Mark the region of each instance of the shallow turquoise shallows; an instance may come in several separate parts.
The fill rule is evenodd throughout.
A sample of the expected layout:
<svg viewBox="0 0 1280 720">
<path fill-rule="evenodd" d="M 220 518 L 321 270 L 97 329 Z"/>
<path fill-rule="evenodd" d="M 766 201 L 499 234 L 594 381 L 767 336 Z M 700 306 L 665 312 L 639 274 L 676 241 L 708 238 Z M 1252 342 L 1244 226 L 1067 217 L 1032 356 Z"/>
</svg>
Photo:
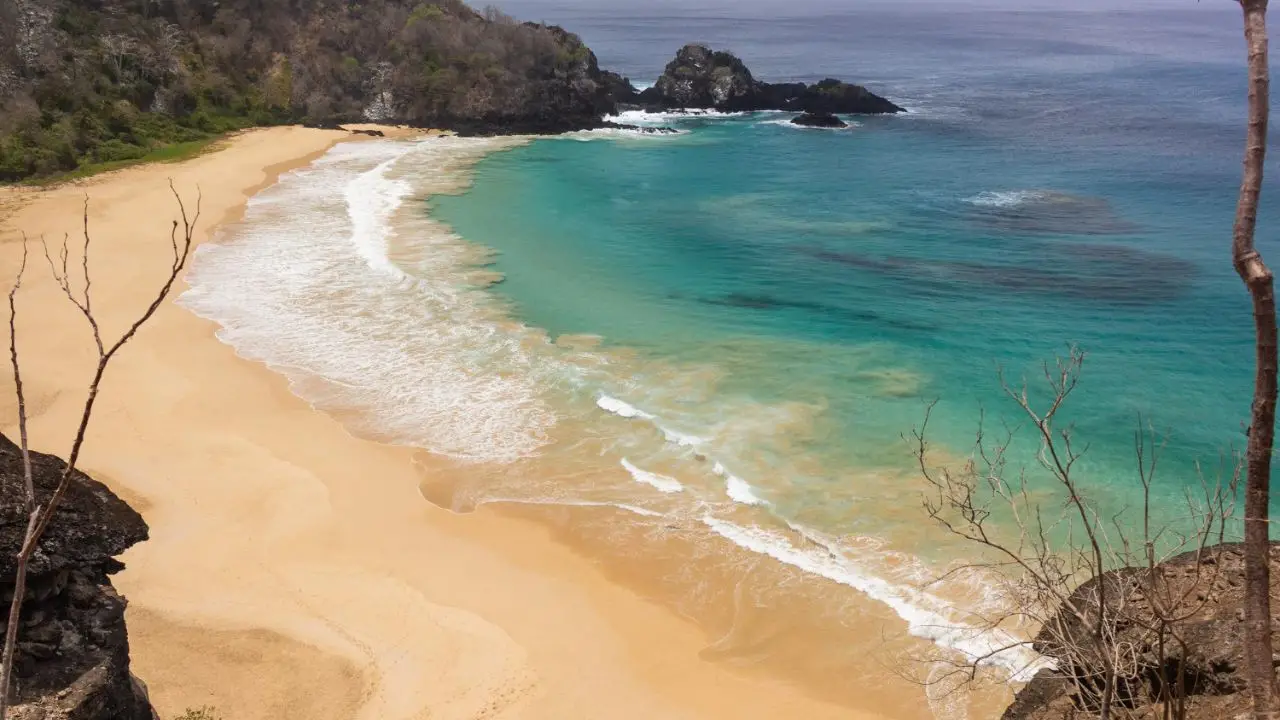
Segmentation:
<svg viewBox="0 0 1280 720">
<path fill-rule="evenodd" d="M 926 403 L 939 398 L 933 429 L 940 443 L 962 452 L 971 443 L 979 412 L 1016 419 L 1017 408 L 1002 397 L 997 368 L 1016 383 L 1074 343 L 1088 353 L 1082 385 L 1067 410 L 1089 448 L 1082 469 L 1098 492 L 1134 481 L 1133 433 L 1141 418 L 1170 437 L 1162 468 L 1168 496 L 1195 480 L 1195 461 L 1216 465 L 1219 454 L 1243 443 L 1252 373 L 1250 305 L 1230 265 L 1228 249 L 1242 133 L 1242 74 L 1235 60 L 1234 12 L 952 13 L 936 24 L 907 8 L 788 20 L 791 35 L 810 37 L 784 49 L 770 22 L 738 21 L 719 31 L 761 76 L 780 80 L 830 68 L 835 34 L 850 38 L 837 72 L 858 64 L 879 90 L 913 109 L 908 116 L 859 118 L 849 131 L 802 130 L 787 126 L 790 116 L 766 113 L 724 118 L 623 117 L 682 129 L 678 136 L 545 139 L 482 161 L 471 192 L 431 200 L 432 209 L 464 237 L 500 251 L 495 266 L 507 279 L 495 289 L 512 301 L 517 317 L 552 334 L 600 334 L 608 345 L 635 349 L 644 358 L 714 366 L 723 374 L 714 392 L 766 404 L 794 402 L 820 408 L 803 432 L 780 426 L 776 443 L 756 444 L 751 462 L 782 469 L 769 455 L 794 451 L 819 459 L 799 480 L 803 483 L 835 482 L 850 469 L 901 466 L 909 459 L 901 436 L 921 421 Z M 625 24 L 579 10 L 573 17 L 602 56 L 640 77 L 646 62 L 657 73 L 665 48 L 637 41 Z M 1260 241 L 1275 254 L 1276 194 L 1267 191 Z M 1121 41 L 1125 22 L 1154 38 L 1139 48 Z M 678 18 L 642 25 L 664 39 Z M 817 496 L 794 491 L 773 497 L 781 506 Z M 1058 25 L 1071 39 L 1035 42 Z"/>
</svg>

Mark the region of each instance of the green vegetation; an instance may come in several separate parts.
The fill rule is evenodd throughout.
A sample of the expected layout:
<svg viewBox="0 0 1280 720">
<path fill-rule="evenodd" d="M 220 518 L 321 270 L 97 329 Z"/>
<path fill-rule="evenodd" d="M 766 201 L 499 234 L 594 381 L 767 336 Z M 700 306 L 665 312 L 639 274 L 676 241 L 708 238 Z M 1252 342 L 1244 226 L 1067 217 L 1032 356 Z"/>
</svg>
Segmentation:
<svg viewBox="0 0 1280 720">
<path fill-rule="evenodd" d="M 311 121 L 329 123 L 372 119 L 486 131 L 553 131 L 580 127 L 608 111 L 608 97 L 592 52 L 575 36 L 553 27 L 519 23 L 493 10 L 481 16 L 458 0 L 220 0 L 96 0 L 92 3 L 45 0 L 0 0 L 0 182 L 19 182 L 37 178 L 77 176 L 134 162 L 185 156 L 228 132 L 251 126 Z"/>
<path fill-rule="evenodd" d="M 83 163 L 74 170 L 55 174 L 30 177 L 21 182 L 28 185 L 44 186 L 83 178 L 100 173 L 121 169 L 135 165 L 147 163 L 167 163 L 180 162 L 198 156 L 208 150 L 224 136 L 218 135 L 196 140 L 164 145 L 159 145 L 153 150 L 137 158 L 91 163 Z"/>
</svg>

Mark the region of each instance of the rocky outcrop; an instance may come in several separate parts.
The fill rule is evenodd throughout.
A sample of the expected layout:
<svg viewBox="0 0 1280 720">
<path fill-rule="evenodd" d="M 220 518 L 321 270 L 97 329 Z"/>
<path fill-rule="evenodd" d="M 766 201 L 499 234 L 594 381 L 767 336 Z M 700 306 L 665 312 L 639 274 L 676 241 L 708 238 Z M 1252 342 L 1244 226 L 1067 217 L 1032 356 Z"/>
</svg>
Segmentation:
<svg viewBox="0 0 1280 720">
<path fill-rule="evenodd" d="M 854 85 L 835 79 L 826 79 L 806 88 L 796 97 L 791 107 L 809 113 L 876 114 L 892 114 L 904 112 L 904 109 L 886 99 L 868 91 L 865 87 Z"/>
<path fill-rule="evenodd" d="M 1188 617 L 1178 623 L 1178 633 L 1188 648 L 1186 655 L 1161 659 L 1151 633 L 1143 630 L 1143 619 L 1150 606 L 1139 570 L 1131 568 L 1111 573 L 1080 586 L 1070 600 L 1083 608 L 1096 596 L 1099 582 L 1107 582 L 1109 602 L 1125 602 L 1125 613 L 1117 613 L 1111 631 L 1116 633 L 1117 646 L 1132 647 L 1136 663 L 1119 681 L 1117 701 L 1122 709 L 1134 711 L 1137 718 L 1156 705 L 1160 678 L 1184 677 L 1188 694 L 1189 718 L 1240 718 L 1249 708 L 1243 658 L 1243 556 L 1239 544 L 1226 544 L 1198 553 L 1189 553 L 1172 558 L 1159 566 L 1169 591 L 1160 593 L 1165 597 L 1187 597 L 1180 606 Z M 1064 717 L 1090 718 L 1091 698 L 1082 696 L 1078 687 L 1067 679 L 1071 663 L 1048 633 L 1043 632 L 1035 639 L 1036 650 L 1058 661 L 1059 669 L 1040 671 L 1016 696 L 1015 701 L 1002 716 L 1002 720 L 1059 720 Z M 1272 546 L 1272 595 L 1280 591 L 1280 542 Z M 1069 615 L 1063 614 L 1064 636 L 1083 631 Z M 1096 670 L 1080 666 L 1078 677 L 1093 674 Z M 1273 617 L 1273 629 L 1280 633 L 1280 622 Z"/>
<path fill-rule="evenodd" d="M 143 684 L 130 673 L 128 638 L 124 619 L 125 601 L 114 589 L 108 576 L 124 567 L 114 556 L 147 537 L 149 531 L 141 516 L 103 485 L 78 473 L 31 560 L 15 660 L 14 693 L 17 703 L 9 716 L 18 720 L 152 720 L 155 716 Z M 0 435 L 0 481 L 6 489 L 0 502 L 0 596 L 6 601 L 0 614 L 7 619 L 8 602 L 14 593 L 15 554 L 26 528 L 19 494 L 23 476 L 20 449 Z M 50 497 L 66 464 L 56 457 L 35 453 L 33 465 L 37 498 L 42 501 Z"/>
<path fill-rule="evenodd" d="M 847 128 L 848 124 L 832 113 L 817 113 L 807 112 L 791 120 L 791 124 L 807 127 L 829 129 L 840 129 Z"/>
<path fill-rule="evenodd" d="M 833 79 L 824 80 L 811 86 L 803 83 L 787 83 L 771 84 L 756 80 L 743 62 L 731 53 L 712 50 L 702 45 L 687 45 L 681 48 L 652 88 L 633 96 L 614 90 L 613 101 L 624 105 L 633 103 L 652 109 L 712 109 L 729 112 L 737 111 L 782 110 L 810 113 L 883 114 L 903 112 L 902 108 L 862 87 Z"/>
</svg>

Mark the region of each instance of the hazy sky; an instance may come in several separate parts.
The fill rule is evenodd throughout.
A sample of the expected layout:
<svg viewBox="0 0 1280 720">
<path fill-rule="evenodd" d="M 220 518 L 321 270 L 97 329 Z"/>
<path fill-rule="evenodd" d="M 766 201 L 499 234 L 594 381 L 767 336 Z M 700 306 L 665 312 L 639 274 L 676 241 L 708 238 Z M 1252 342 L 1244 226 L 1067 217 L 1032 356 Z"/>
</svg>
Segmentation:
<svg viewBox="0 0 1280 720">
<path fill-rule="evenodd" d="M 636 9 L 639 1 L 646 10 L 668 7 L 684 10 L 712 10 L 721 11 L 744 10 L 755 14 L 761 11 L 776 11 L 780 14 L 806 14 L 810 12 L 854 12 L 861 7 L 891 7 L 899 9 L 918 7 L 923 10 L 931 6 L 945 6 L 949 9 L 968 7 L 976 9 L 1040 10 L 1106 10 L 1127 11 L 1163 8 L 1215 12 L 1239 12 L 1235 0 L 495 0 L 490 3 L 511 11 L 524 7 L 546 9 L 557 7 L 578 10 L 598 8 Z"/>
</svg>

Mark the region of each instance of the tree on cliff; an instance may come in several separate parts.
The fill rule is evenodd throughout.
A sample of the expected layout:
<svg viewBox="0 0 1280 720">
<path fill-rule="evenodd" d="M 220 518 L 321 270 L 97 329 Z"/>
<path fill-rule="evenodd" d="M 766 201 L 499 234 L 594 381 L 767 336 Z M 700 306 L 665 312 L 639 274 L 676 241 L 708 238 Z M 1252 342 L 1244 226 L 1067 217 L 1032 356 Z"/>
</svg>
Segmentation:
<svg viewBox="0 0 1280 720">
<path fill-rule="evenodd" d="M 171 182 L 170 186 L 182 219 L 173 221 L 170 237 L 172 260 L 167 273 L 149 305 L 112 340 L 106 340 L 93 306 L 90 258 L 91 240 L 88 211 L 90 202 L 85 198 L 81 247 L 73 252 L 65 236 L 55 258 L 44 239 L 40 241 L 50 272 L 61 291 L 84 318 L 91 332 L 97 354 L 97 361 L 87 385 L 87 392 L 63 470 L 51 495 L 42 504 L 37 498 L 28 439 L 28 418 L 17 330 L 18 300 L 28 263 L 28 240 L 24 235 L 22 262 L 8 295 L 10 356 L 17 402 L 19 435 L 23 469 L 23 485 L 18 488 L 5 488 L 5 492 L 21 492 L 21 506 L 26 516 L 21 546 L 13 549 L 16 554 L 15 588 L 8 615 L 0 664 L 0 720 L 7 716 L 23 604 L 25 600 L 28 565 L 40 547 L 41 540 L 75 480 L 78 460 L 94 410 L 96 399 L 107 369 L 120 350 L 133 339 L 138 331 L 155 313 L 168 296 L 186 264 L 192 248 L 194 227 L 200 216 L 200 202 L 198 197 L 193 216 L 189 216 L 183 200 Z"/>
<path fill-rule="evenodd" d="M 1042 628 L 1033 645 L 1068 666 L 1066 674 L 1091 710 L 1107 718 L 1135 669 L 1132 648 L 1148 641 L 1144 636 L 1136 644 L 1131 629 L 1159 629 L 1161 667 L 1165 658 L 1164 632 L 1183 645 L 1178 667 L 1184 667 L 1188 648 L 1178 625 L 1199 615 L 1201 608 L 1184 593 L 1175 604 L 1152 603 L 1153 594 L 1175 599 L 1155 562 L 1149 516 L 1150 477 L 1142 472 L 1144 520 L 1141 533 L 1146 556 L 1132 557 L 1119 518 L 1105 518 L 1085 500 L 1071 472 L 1079 456 L 1071 447 L 1070 429 L 1052 431 L 1052 420 L 1077 380 L 1080 358 L 1068 364 L 1066 372 L 1047 374 L 1056 395 L 1047 412 L 1038 415 L 1030 406 L 1025 392 L 1010 392 L 1042 436 L 1038 462 L 1065 492 L 1064 505 L 1075 516 L 1064 553 L 1053 551 L 1040 504 L 1032 500 L 1024 480 L 1008 481 L 1004 475 L 1006 442 L 989 451 L 979 436 L 978 456 L 984 464 L 954 475 L 928 466 L 923 429 L 914 435 L 921 469 L 937 493 L 925 502 L 930 515 L 956 534 L 993 551 L 999 559 L 995 567 L 1015 570 L 1018 611 Z M 1276 720 L 1277 709 L 1271 606 L 1270 480 L 1277 405 L 1277 318 L 1273 275 L 1255 247 L 1255 233 L 1266 151 L 1269 112 L 1269 70 L 1266 19 L 1268 0 L 1236 0 L 1242 9 L 1248 72 L 1248 117 L 1243 170 L 1232 234 L 1232 262 L 1251 296 L 1255 329 L 1255 382 L 1243 469 L 1245 481 L 1241 655 L 1255 720 Z M 991 513 L 999 503 L 1013 513 L 1019 536 L 1007 543 L 989 534 Z M 1159 672 L 1154 702 L 1162 706 L 1163 717 L 1185 717 L 1186 704 L 1171 703 L 1170 688 Z M 1208 495 L 1213 512 L 1194 515 L 1200 518 L 1225 517 L 1220 487 Z M 1206 524 L 1198 532 L 1181 538 L 1175 546 L 1194 540 L 1200 551 L 1224 552 L 1204 545 Z M 1142 602 L 1137 616 L 1130 611 L 1135 587 Z M 973 673 L 986 658 L 970 658 L 964 665 Z M 1185 697 L 1187 685 L 1171 688 Z M 1136 586 L 1124 587 L 1130 578 L 1141 579 Z M 1076 591 L 1064 594 L 1065 588 L 1078 583 Z M 1194 561 L 1197 579 L 1203 564 Z"/>
<path fill-rule="evenodd" d="M 1266 22 L 1267 0 L 1239 0 L 1243 13 L 1248 60 L 1248 125 L 1243 173 L 1233 231 L 1232 254 L 1234 266 L 1247 287 L 1252 300 L 1255 329 L 1256 375 L 1247 450 L 1247 471 L 1245 508 L 1246 582 L 1247 601 L 1245 608 L 1247 662 L 1255 719 L 1273 720 L 1276 707 L 1270 600 L 1270 539 L 1269 534 L 1270 482 L 1277 399 L 1277 320 L 1273 275 L 1256 250 L 1254 240 L 1260 192 L 1262 186 L 1269 114 L 1269 67 Z"/>
<path fill-rule="evenodd" d="M 1079 470 L 1085 451 L 1062 415 L 1080 381 L 1085 354 L 1076 350 L 1044 368 L 1044 384 L 1050 392 L 1041 404 L 1033 401 L 1038 392 L 1001 381 L 1006 395 L 1019 409 L 1022 422 L 1009 423 L 997 434 L 980 423 L 972 458 L 966 463 L 937 462 L 927 438 L 930 411 L 908 440 L 929 490 L 923 501 L 928 516 L 950 533 L 978 547 L 980 556 L 951 573 L 972 573 L 1002 609 L 972 613 L 970 623 L 991 642 L 989 651 L 957 657 L 946 654 L 925 658 L 929 672 L 928 686 L 947 692 L 983 683 L 982 670 L 998 659 L 1023 663 L 1016 674 L 1028 675 L 1052 665 L 1058 694 L 1036 698 L 1035 714 L 1011 716 L 1022 719 L 1067 717 L 1082 709 L 1103 720 L 1117 717 L 1121 707 L 1160 706 L 1160 720 L 1187 720 L 1195 694 L 1205 694 L 1204 670 L 1234 653 L 1207 656 L 1192 638 L 1228 585 L 1221 548 L 1234 513 L 1240 462 L 1226 463 L 1214 479 L 1201 478 L 1200 487 L 1186 494 L 1185 506 L 1176 521 L 1160 521 L 1151 502 L 1163 441 L 1150 428 L 1139 426 L 1134 439 L 1139 498 L 1134 507 L 1110 514 L 1090 500 Z M 1010 456 L 1021 430 L 1028 431 L 1037 448 L 1029 468 L 1014 466 Z M 1165 562 L 1180 559 L 1173 570 Z"/>
</svg>

